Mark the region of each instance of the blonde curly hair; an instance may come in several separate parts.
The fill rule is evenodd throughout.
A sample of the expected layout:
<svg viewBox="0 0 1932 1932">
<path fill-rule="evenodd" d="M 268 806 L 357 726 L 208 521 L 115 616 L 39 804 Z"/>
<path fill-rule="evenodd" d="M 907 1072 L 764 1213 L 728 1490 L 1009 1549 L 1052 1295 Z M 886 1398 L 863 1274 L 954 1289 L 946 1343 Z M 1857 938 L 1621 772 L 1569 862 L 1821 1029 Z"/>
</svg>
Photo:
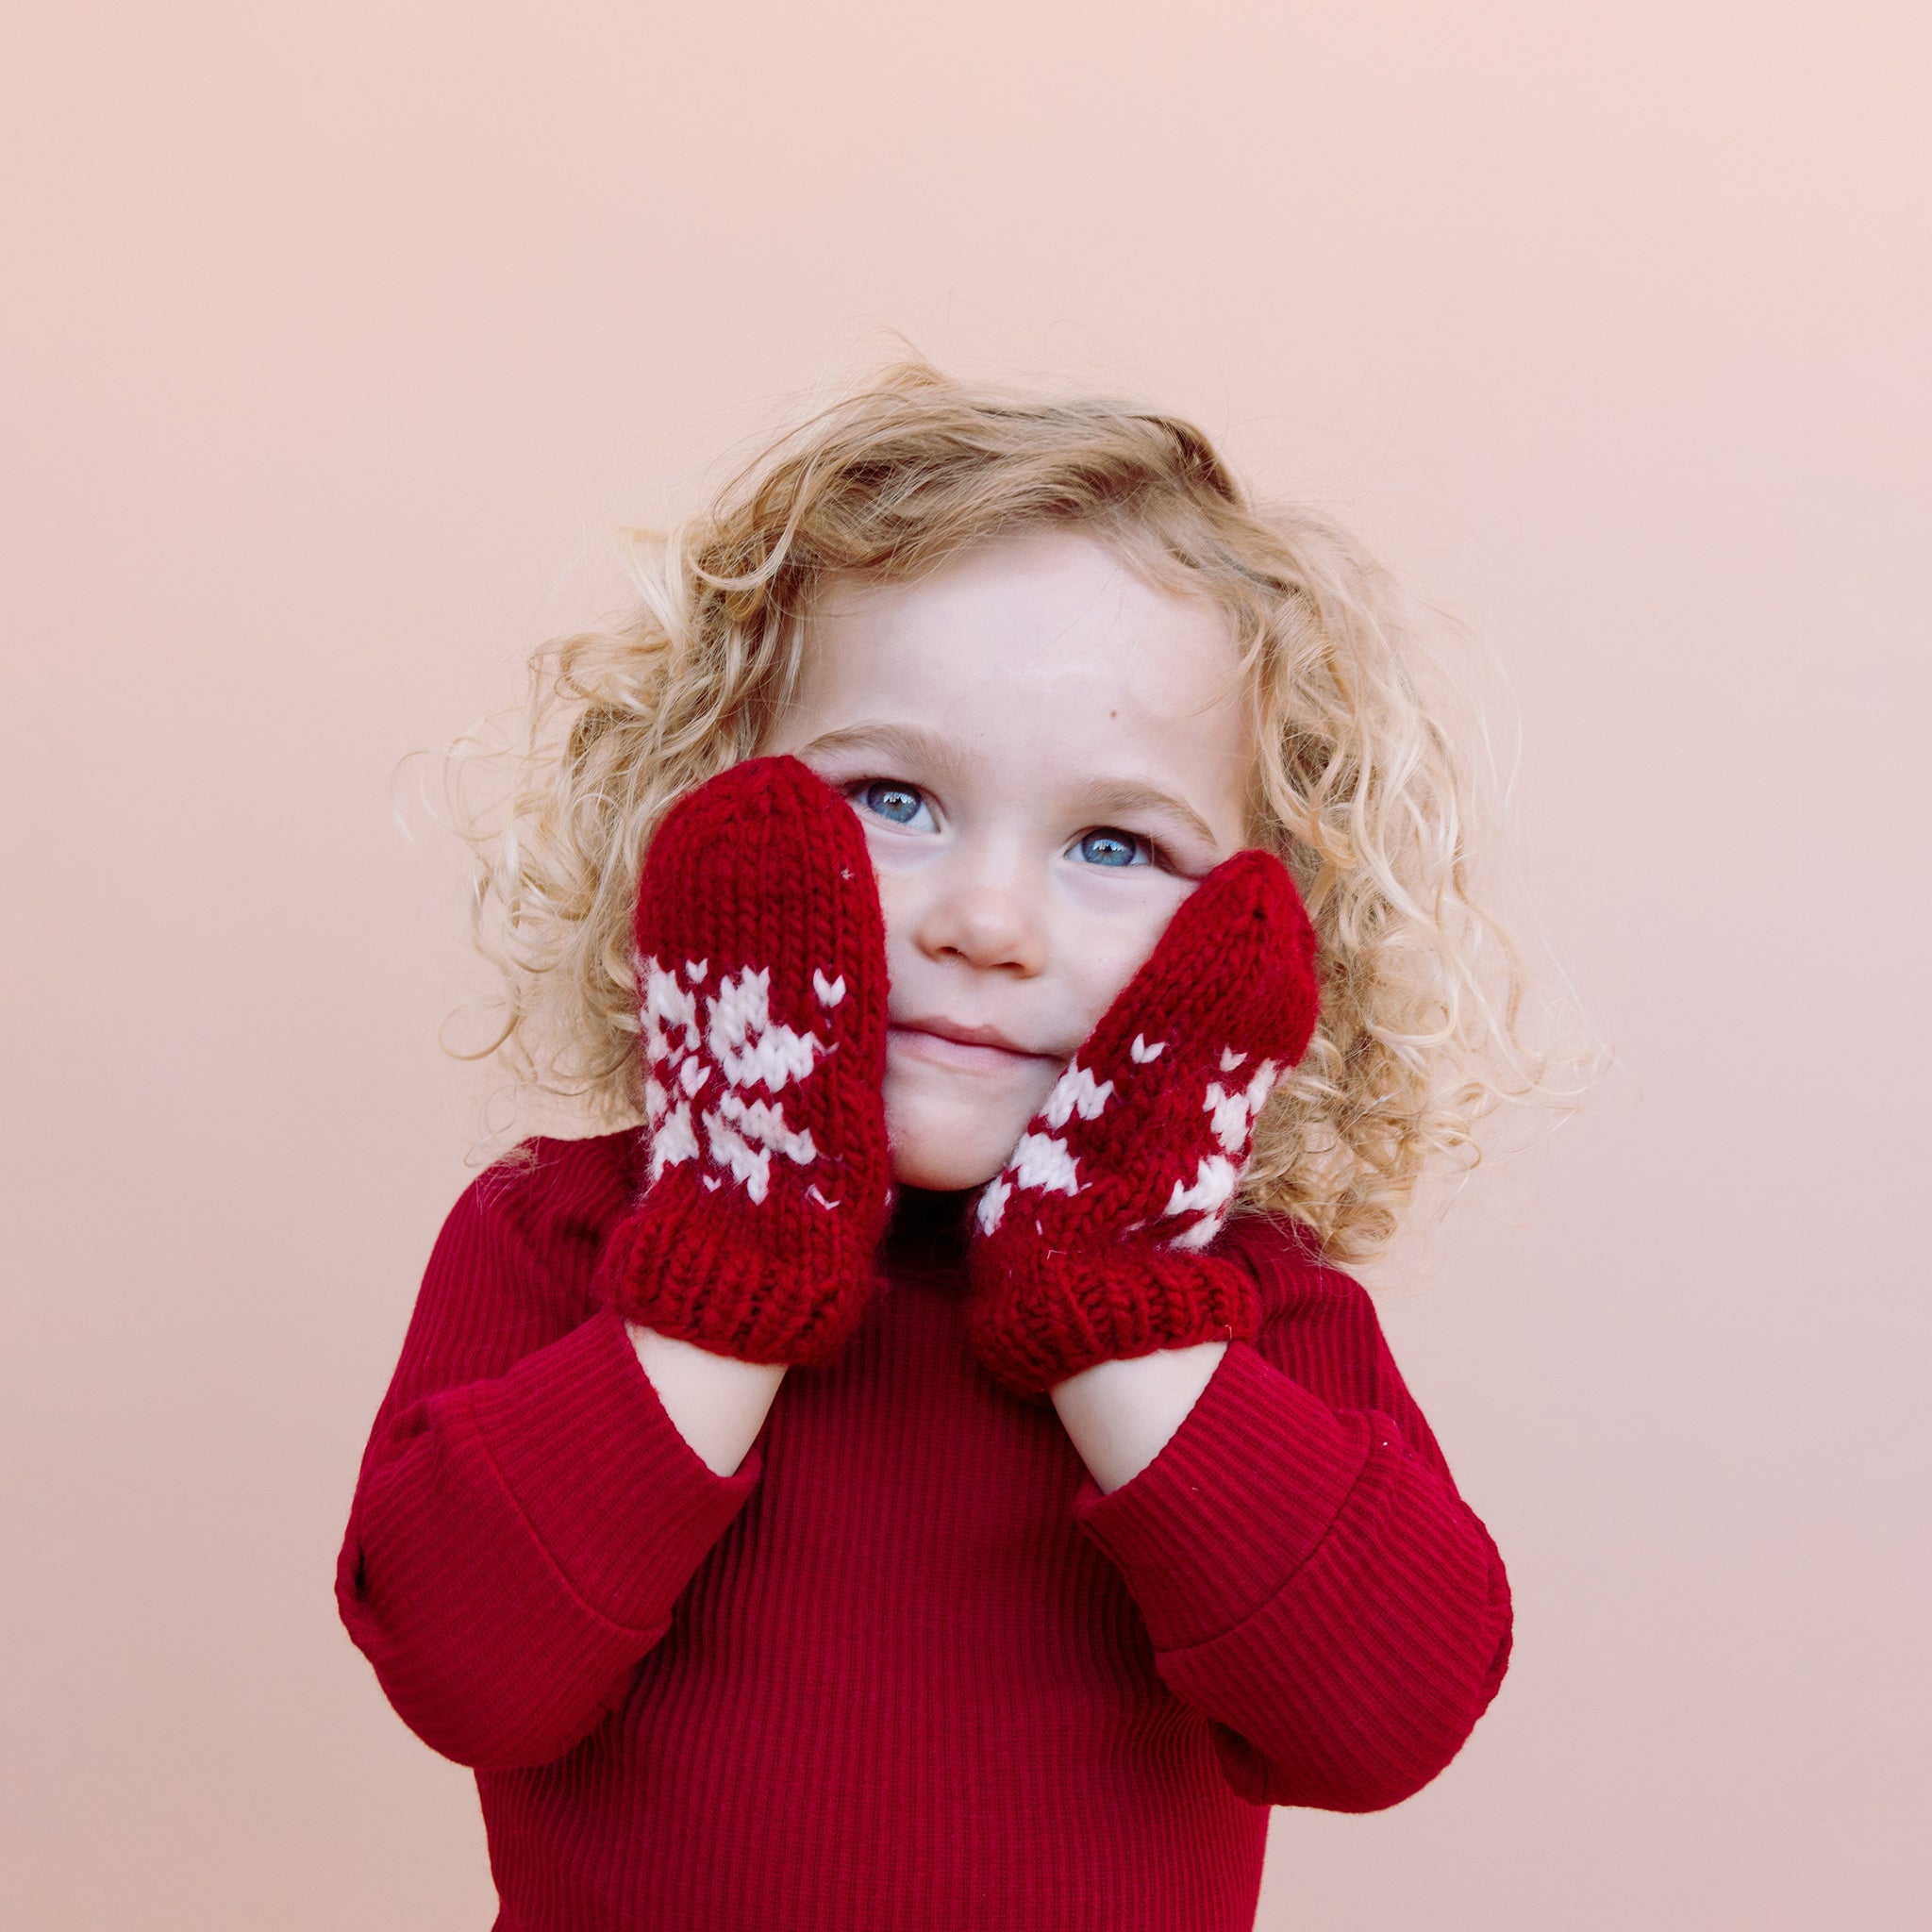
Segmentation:
<svg viewBox="0 0 1932 1932">
<path fill-rule="evenodd" d="M 451 750 L 455 825 L 474 849 L 473 937 L 503 979 L 495 1036 L 464 1058 L 499 1057 L 519 1089 L 571 1100 L 595 1126 L 624 1128 L 641 1120 L 631 911 L 645 846 L 670 802 L 758 749 L 791 694 L 810 636 L 814 590 L 834 572 L 909 578 L 972 543 L 1041 525 L 1075 527 L 1104 541 L 1156 583 L 1213 596 L 1235 627 L 1261 755 L 1249 781 L 1249 836 L 1290 866 L 1320 939 L 1321 1020 L 1307 1056 L 1263 1109 L 1235 1211 L 1282 1211 L 1307 1222 L 1338 1261 L 1379 1254 L 1430 1168 L 1482 1159 L 1471 1128 L 1503 1101 L 1561 1103 L 1557 1055 L 1531 1048 L 1519 1029 L 1527 979 L 1517 942 L 1472 896 L 1470 859 L 1501 803 L 1482 715 L 1459 706 L 1428 644 L 1441 628 L 1350 536 L 1307 509 L 1254 505 L 1203 433 L 1188 423 L 1114 400 L 967 385 L 910 359 L 822 408 L 765 448 L 701 510 L 665 534 L 626 533 L 622 542 L 637 602 L 617 621 L 551 641 L 531 659 L 529 699 L 514 743 L 493 748 L 473 736 Z M 478 757 L 508 763 L 509 782 L 490 808 L 471 806 L 465 776 Z"/>
</svg>

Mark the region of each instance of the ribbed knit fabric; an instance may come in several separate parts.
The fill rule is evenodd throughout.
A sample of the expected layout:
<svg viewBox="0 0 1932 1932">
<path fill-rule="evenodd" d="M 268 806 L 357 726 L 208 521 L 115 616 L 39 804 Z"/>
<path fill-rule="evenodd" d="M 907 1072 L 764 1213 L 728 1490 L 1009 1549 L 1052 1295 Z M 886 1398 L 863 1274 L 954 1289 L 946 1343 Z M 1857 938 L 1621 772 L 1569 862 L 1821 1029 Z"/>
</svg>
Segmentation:
<svg viewBox="0 0 1932 1932">
<path fill-rule="evenodd" d="M 1252 1926 L 1271 1803 L 1362 1811 L 1398 1803 L 1443 1769 L 1494 1693 L 1509 1653 L 1509 1601 L 1502 1564 L 1401 1382 L 1360 1286 L 1323 1263 L 1298 1223 L 1236 1218 L 1214 1246 L 1257 1283 L 1258 1337 L 1230 1347 L 1199 1402 L 1154 1463 L 1111 1495 L 1099 1494 L 1051 1408 L 1015 1398 L 977 1363 L 965 1341 L 964 1197 L 903 1193 L 880 1255 L 880 1286 L 849 1346 L 829 1367 L 791 1371 L 744 1466 L 720 1479 L 687 1449 L 639 1364 L 620 1317 L 591 1291 L 599 1251 L 640 1184 L 638 1136 L 528 1142 L 532 1165 L 491 1169 L 462 1195 L 442 1230 L 364 1458 L 337 1574 L 339 1610 L 399 1715 L 429 1747 L 475 1770 L 501 1910 L 495 1932 L 1228 1932 Z"/>
<path fill-rule="evenodd" d="M 1290 873 L 1274 854 L 1249 848 L 1221 862 L 1183 902 L 1155 946 L 1081 1045 L 1000 1172 L 976 1196 L 968 1267 L 974 1286 L 967 1315 L 970 1342 L 991 1372 L 1015 1393 L 1037 1393 L 1094 1364 L 1215 1340 L 1253 1340 L 1259 1313 L 1249 1274 L 1208 1251 L 1224 1223 L 1251 1150 L 1255 1123 L 1278 1079 L 1304 1056 L 1318 1015 L 1317 941 Z"/>
</svg>

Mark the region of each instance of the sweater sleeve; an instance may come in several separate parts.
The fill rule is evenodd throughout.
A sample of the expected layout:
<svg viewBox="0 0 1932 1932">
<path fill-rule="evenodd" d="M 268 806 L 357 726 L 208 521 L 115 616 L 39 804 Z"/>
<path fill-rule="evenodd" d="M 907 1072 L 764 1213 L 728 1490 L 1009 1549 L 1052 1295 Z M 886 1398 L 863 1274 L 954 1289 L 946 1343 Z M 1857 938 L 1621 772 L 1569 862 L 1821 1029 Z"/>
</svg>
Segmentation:
<svg viewBox="0 0 1932 1932">
<path fill-rule="evenodd" d="M 396 1370 L 363 1457 L 335 1581 L 340 1616 L 399 1716 L 425 1743 L 458 1763 L 488 1770 L 551 1762 L 583 1740 L 621 1703 L 635 1667 L 667 1632 L 677 1595 L 752 1491 L 760 1469 L 756 1448 L 731 1478 L 717 1477 L 685 1443 L 639 1362 L 621 1318 L 607 1307 L 587 1314 L 587 1299 L 551 1271 L 488 1174 L 458 1201 L 433 1250 Z"/>
<path fill-rule="evenodd" d="M 1209 1719 L 1225 1776 L 1250 1801 L 1357 1812 L 1388 1807 L 1414 1793 L 1448 1765 L 1496 1692 L 1507 1664 L 1512 1624 L 1507 1574 L 1488 1530 L 1459 1497 L 1436 1442 L 1397 1373 L 1366 1291 L 1341 1271 L 1308 1262 L 1281 1270 L 1292 1285 L 1252 1345 L 1231 1345 L 1191 1412 L 1154 1461 L 1110 1495 L 1087 1480 L 1074 1499 L 1075 1519 L 1117 1566 L 1141 1609 L 1163 1682 Z"/>
</svg>

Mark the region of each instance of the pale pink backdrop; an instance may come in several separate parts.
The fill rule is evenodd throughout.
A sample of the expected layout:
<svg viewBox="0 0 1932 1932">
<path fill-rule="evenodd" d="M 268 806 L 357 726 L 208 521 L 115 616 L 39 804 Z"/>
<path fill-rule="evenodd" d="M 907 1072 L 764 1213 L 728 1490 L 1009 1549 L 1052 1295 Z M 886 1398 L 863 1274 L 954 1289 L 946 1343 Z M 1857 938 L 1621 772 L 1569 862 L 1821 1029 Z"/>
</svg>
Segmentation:
<svg viewBox="0 0 1932 1932">
<path fill-rule="evenodd" d="M 8 1278 L 0 1413 L 8 1467 L 0 1860 L 8 1923 L 51 1932 L 483 1932 L 493 1903 L 471 1779 L 406 1732 L 336 1622 L 331 1575 L 358 1457 L 438 1224 L 465 1177 L 477 1088 L 435 1039 L 464 975 L 454 847 L 389 791 L 393 762 L 514 695 L 521 655 L 603 594 L 607 527 L 681 499 L 723 448 L 890 327 L 954 365 L 1079 374 L 1198 415 L 1253 474 L 1342 510 L 1494 635 L 1522 707 L 1527 891 L 1619 1064 L 1587 1112 L 1471 1191 L 1383 1304 L 1399 1359 L 1513 1568 L 1521 1641 L 1501 1699 L 1445 1776 L 1388 1815 L 1276 1814 L 1263 1927 L 1754 1932 L 1918 1924 L 1927 1892 L 1925 1056 L 1926 153 L 1922 10 L 1900 4 L 1341 5 L 617 6 L 118 4 L 16 9 L 0 72 L 6 370 Z"/>
</svg>

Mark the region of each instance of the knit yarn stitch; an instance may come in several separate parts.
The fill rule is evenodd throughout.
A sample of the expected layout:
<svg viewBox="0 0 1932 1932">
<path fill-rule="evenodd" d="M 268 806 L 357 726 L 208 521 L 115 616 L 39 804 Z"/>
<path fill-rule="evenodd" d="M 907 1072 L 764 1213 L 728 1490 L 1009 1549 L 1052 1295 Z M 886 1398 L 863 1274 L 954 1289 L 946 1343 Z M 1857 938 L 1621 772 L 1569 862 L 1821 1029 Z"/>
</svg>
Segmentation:
<svg viewBox="0 0 1932 1932">
<path fill-rule="evenodd" d="M 1034 1395 L 1092 1364 L 1213 1340 L 1252 1340 L 1258 1321 L 1253 1282 L 1244 1271 L 1205 1252 L 1221 1229 L 1251 1150 L 1254 1124 L 1274 1085 L 1305 1054 L 1319 1013 L 1315 935 L 1288 870 L 1267 851 L 1238 852 L 1212 872 L 1181 905 L 1155 948 L 1072 1060 L 1000 1173 L 978 1194 L 968 1258 L 974 1286 L 968 1334 L 989 1372 L 1016 1393 Z"/>
<path fill-rule="evenodd" d="M 863 829 L 847 803 L 803 762 L 790 756 L 744 760 L 680 798 L 657 828 L 642 869 L 635 927 L 649 1173 L 637 1207 L 613 1233 L 598 1274 L 601 1293 L 629 1320 L 744 1360 L 820 1365 L 835 1355 L 863 1314 L 891 1194 L 883 1097 L 889 986 L 882 911 Z"/>
</svg>

